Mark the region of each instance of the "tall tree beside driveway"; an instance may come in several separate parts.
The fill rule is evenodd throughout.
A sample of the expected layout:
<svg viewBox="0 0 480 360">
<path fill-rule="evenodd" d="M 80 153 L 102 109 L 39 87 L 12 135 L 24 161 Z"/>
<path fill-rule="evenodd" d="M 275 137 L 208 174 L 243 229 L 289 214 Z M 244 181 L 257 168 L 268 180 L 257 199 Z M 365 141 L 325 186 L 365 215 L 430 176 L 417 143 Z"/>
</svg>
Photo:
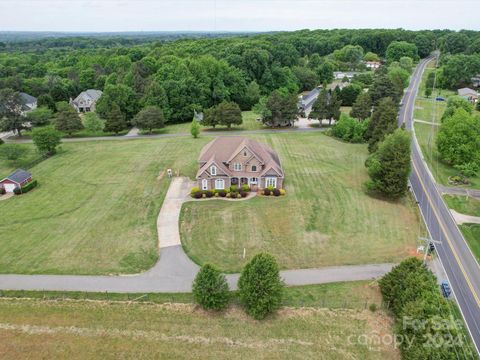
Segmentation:
<svg viewBox="0 0 480 360">
<path fill-rule="evenodd" d="M 397 104 L 390 98 L 385 98 L 380 101 L 378 105 L 374 110 L 368 127 L 366 136 L 369 142 L 368 148 L 371 153 L 375 152 L 379 142 L 383 140 L 386 135 L 392 133 L 397 127 Z"/>
<path fill-rule="evenodd" d="M 411 171 L 410 150 L 410 146 L 411 140 L 410 135 L 407 131 L 398 128 L 391 134 L 387 135 L 383 141 L 378 145 L 378 150 L 367 159 L 366 166 L 371 179 L 367 184 L 367 188 L 373 192 L 377 192 L 390 199 L 398 199 L 406 194 L 408 187 L 408 179 Z"/>
<path fill-rule="evenodd" d="M 41 128 L 34 128 L 32 131 L 32 139 L 39 152 L 44 155 L 50 156 L 55 154 L 57 146 L 61 143 L 61 133 L 57 131 L 51 127 L 43 127 Z"/>
<path fill-rule="evenodd" d="M 331 96 L 329 100 L 328 107 L 328 113 L 329 125 L 331 125 L 331 123 L 332 119 L 336 121 L 340 119 L 341 112 L 340 108 L 341 108 L 342 101 L 339 96 L 338 94 L 339 92 L 338 91 L 334 91 Z"/>
<path fill-rule="evenodd" d="M 148 130 L 151 134 L 153 129 L 160 128 L 164 127 L 164 120 L 165 122 L 163 111 L 158 107 L 154 106 L 150 106 L 140 111 L 134 118 L 133 123 L 134 125 L 143 130 Z"/>
<path fill-rule="evenodd" d="M 320 92 L 317 98 L 312 107 L 312 110 L 309 115 L 310 118 L 314 118 L 320 120 L 320 124 L 322 124 L 322 120 L 327 118 L 329 114 L 329 108 L 328 110 L 329 100 L 329 93 L 324 86 Z"/>
<path fill-rule="evenodd" d="M 371 112 L 372 106 L 370 96 L 368 92 L 361 92 L 353 104 L 352 107 L 350 114 L 351 117 L 361 120 L 365 120 L 371 116 Z"/>
<path fill-rule="evenodd" d="M 59 131 L 64 132 L 71 136 L 73 133 L 83 129 L 83 125 L 79 116 L 75 109 L 74 109 L 66 103 L 59 106 L 58 111 L 54 119 L 54 123 L 55 129 Z"/>
<path fill-rule="evenodd" d="M 190 129 L 191 134 L 195 139 L 198 138 L 200 131 L 200 125 L 197 120 L 196 118 L 193 118 Z"/>
<path fill-rule="evenodd" d="M 274 257 L 265 253 L 261 253 L 254 256 L 250 262 L 246 264 L 241 273 L 238 284 L 240 299 L 248 314 L 257 319 L 262 319 L 280 307 L 282 300 L 284 285 L 280 277 L 279 268 L 277 263 Z"/>
<path fill-rule="evenodd" d="M 117 134 L 121 131 L 126 129 L 127 125 L 126 121 L 125 116 L 120 109 L 120 107 L 115 103 L 113 103 L 111 109 L 107 115 L 106 121 L 104 130 L 108 132 L 113 132 Z"/>
<path fill-rule="evenodd" d="M 16 131 L 20 137 L 21 136 L 21 132 L 24 128 L 23 124 L 24 120 L 22 113 L 22 104 L 20 94 L 12 89 L 8 88 L 0 90 L 0 131 Z"/>
</svg>

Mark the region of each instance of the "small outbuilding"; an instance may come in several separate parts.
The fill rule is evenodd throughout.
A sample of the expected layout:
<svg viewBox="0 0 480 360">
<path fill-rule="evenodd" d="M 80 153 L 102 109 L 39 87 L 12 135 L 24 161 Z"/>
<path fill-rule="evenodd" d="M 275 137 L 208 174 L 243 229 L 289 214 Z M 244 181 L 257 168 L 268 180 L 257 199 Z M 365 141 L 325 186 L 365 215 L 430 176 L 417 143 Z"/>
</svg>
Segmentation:
<svg viewBox="0 0 480 360">
<path fill-rule="evenodd" d="M 479 95 L 476 91 L 470 88 L 462 88 L 457 90 L 458 94 L 458 95 L 466 99 L 472 103 L 476 103 L 478 101 Z"/>
<path fill-rule="evenodd" d="M 21 169 L 17 169 L 11 174 L 2 180 L 0 182 L 0 187 L 4 188 L 7 193 L 13 193 L 15 188 L 19 187 L 20 188 L 32 181 L 32 174 L 26 171 Z"/>
</svg>

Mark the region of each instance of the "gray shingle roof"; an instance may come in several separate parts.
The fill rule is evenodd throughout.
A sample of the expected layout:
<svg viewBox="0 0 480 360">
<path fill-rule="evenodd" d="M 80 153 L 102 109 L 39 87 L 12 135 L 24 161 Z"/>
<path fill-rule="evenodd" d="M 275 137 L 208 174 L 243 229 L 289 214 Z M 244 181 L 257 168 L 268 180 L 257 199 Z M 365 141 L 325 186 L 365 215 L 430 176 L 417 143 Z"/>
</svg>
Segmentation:
<svg viewBox="0 0 480 360">
<path fill-rule="evenodd" d="M 475 90 L 468 88 L 460 88 L 462 89 L 458 89 L 458 94 L 461 96 L 469 95 L 473 95 L 478 96 L 477 92 Z"/>
<path fill-rule="evenodd" d="M 22 169 L 18 169 L 4 179 L 7 179 L 17 183 L 21 183 L 26 180 L 30 178 L 32 175 L 32 174 Z"/>
</svg>

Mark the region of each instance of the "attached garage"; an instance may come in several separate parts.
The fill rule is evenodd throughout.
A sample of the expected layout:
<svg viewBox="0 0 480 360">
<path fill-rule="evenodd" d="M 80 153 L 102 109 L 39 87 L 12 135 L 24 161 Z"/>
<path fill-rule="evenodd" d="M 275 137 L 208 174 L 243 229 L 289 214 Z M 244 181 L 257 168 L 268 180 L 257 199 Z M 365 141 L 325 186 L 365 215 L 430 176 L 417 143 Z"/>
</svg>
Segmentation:
<svg viewBox="0 0 480 360">
<path fill-rule="evenodd" d="M 20 187 L 20 188 L 28 183 L 32 181 L 32 174 L 26 171 L 21 169 L 17 169 L 16 171 L 11 174 L 7 177 L 0 181 L 0 187 L 4 188 L 7 193 L 13 193 L 15 188 Z"/>
</svg>

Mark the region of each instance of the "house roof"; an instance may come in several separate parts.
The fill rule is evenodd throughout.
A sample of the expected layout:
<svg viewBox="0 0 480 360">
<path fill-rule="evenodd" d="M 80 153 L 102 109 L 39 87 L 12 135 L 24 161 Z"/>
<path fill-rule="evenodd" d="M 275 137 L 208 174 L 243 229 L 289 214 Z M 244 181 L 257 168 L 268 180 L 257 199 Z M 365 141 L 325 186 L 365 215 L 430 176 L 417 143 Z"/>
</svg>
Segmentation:
<svg viewBox="0 0 480 360">
<path fill-rule="evenodd" d="M 460 88 L 462 89 L 458 89 L 458 94 L 461 96 L 469 95 L 473 95 L 478 96 L 477 92 L 474 90 L 470 88 Z"/>
<path fill-rule="evenodd" d="M 34 97 L 26 93 L 22 92 L 18 93 L 20 94 L 21 100 L 23 105 L 30 104 L 37 102 L 37 99 Z"/>
<path fill-rule="evenodd" d="M 221 171 L 232 177 L 233 175 L 230 169 L 229 171 L 228 164 L 232 158 L 245 148 L 246 148 L 256 156 L 265 166 L 265 170 L 267 171 L 272 168 L 283 178 L 284 174 L 277 153 L 269 147 L 255 140 L 238 136 L 225 136 L 223 137 L 218 137 L 213 140 L 204 147 L 201 152 L 198 160 L 201 166 L 197 174 L 199 176 L 213 163 L 220 167 Z M 237 172 L 234 173 L 238 176 Z"/>
<path fill-rule="evenodd" d="M 81 92 L 73 101 L 74 103 L 78 103 L 82 98 L 91 99 L 92 101 L 96 101 L 100 98 L 103 93 L 101 90 L 92 89 L 88 89 L 88 90 Z"/>
<path fill-rule="evenodd" d="M 19 184 L 29 179 L 32 175 L 32 174 L 22 169 L 18 169 L 1 181 L 8 180 Z"/>
</svg>

